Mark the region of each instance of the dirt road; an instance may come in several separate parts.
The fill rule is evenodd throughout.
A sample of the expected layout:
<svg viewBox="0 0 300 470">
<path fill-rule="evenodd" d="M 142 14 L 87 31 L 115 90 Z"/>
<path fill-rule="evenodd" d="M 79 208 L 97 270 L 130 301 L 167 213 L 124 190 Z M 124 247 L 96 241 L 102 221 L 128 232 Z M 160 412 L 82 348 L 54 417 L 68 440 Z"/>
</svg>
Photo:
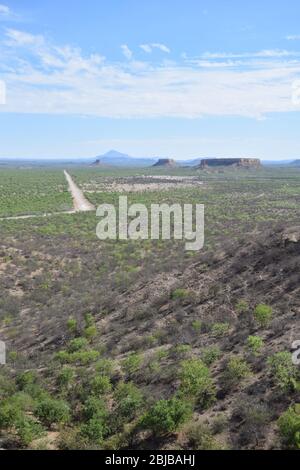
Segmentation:
<svg viewBox="0 0 300 470">
<path fill-rule="evenodd" d="M 95 209 L 94 205 L 87 200 L 84 195 L 81 189 L 76 185 L 71 177 L 67 172 L 68 171 L 64 170 L 64 174 L 68 183 L 69 187 L 69 189 L 72 195 L 74 208 L 75 212 L 91 211 Z"/>
</svg>

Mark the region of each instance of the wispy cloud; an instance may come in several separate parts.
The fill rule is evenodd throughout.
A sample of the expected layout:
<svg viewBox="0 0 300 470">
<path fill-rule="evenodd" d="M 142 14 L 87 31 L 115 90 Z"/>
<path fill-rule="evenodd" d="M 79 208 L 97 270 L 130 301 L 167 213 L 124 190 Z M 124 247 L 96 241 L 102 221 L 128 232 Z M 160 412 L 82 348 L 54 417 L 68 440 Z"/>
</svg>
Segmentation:
<svg viewBox="0 0 300 470">
<path fill-rule="evenodd" d="M 4 4 L 0 4 L 0 20 L 8 22 L 9 21 L 19 21 L 21 18 L 8 6 Z"/>
<path fill-rule="evenodd" d="M 132 59 L 133 55 L 133 53 L 128 46 L 129 45 L 123 44 L 125 45 L 121 45 L 122 52 L 123 54 L 128 60 Z"/>
<path fill-rule="evenodd" d="M 163 52 L 168 53 L 172 52 L 171 51 L 166 45 L 159 43 L 153 43 L 149 44 L 143 44 L 139 46 L 144 52 L 148 53 L 152 53 L 153 49 L 158 49 Z"/>
<path fill-rule="evenodd" d="M 276 50 L 264 50 L 256 52 L 242 53 L 223 53 L 221 52 L 217 53 L 207 52 L 202 54 L 201 58 L 208 59 L 236 59 L 259 58 L 276 58 L 296 56 L 300 56 L 300 52 L 274 49 Z"/>
<path fill-rule="evenodd" d="M 0 16 L 9 16 L 11 13 L 11 11 L 9 7 L 5 5 L 1 4 L 0 5 Z"/>
<path fill-rule="evenodd" d="M 290 35 L 286 36 L 286 39 L 290 41 L 295 41 L 300 40 L 300 34 L 296 34 L 298 35 Z"/>
<path fill-rule="evenodd" d="M 45 37 L 9 28 L 0 42 L 0 53 L 2 57 L 0 68 L 1 76 L 7 85 L 7 102 L 1 111 L 32 113 L 52 113 L 90 115 L 115 118 L 125 118 L 176 117 L 193 118 L 209 115 L 235 115 L 260 118 L 271 112 L 287 112 L 300 110 L 292 101 L 293 83 L 300 78 L 300 58 L 296 53 L 287 51 L 260 51 L 247 54 L 207 53 L 197 58 L 191 59 L 185 56 L 178 62 L 163 61 L 159 64 L 148 61 L 138 62 L 133 59 L 132 51 L 124 43 L 122 50 L 126 60 L 119 62 L 113 62 L 97 54 L 84 55 L 80 49 L 65 45 L 56 45 Z"/>
</svg>

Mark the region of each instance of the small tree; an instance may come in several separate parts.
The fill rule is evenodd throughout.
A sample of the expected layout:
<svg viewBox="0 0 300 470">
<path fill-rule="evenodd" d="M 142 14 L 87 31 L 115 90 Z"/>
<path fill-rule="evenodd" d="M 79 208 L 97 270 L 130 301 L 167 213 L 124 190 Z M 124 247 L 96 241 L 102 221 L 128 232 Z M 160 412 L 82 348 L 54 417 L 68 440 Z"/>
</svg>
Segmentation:
<svg viewBox="0 0 300 470">
<path fill-rule="evenodd" d="M 190 398 L 195 398 L 201 406 L 205 408 L 211 405 L 215 400 L 215 387 L 208 368 L 200 359 L 189 359 L 181 362 L 181 368 L 180 377 L 181 381 L 180 390 L 183 395 Z"/>
<path fill-rule="evenodd" d="M 68 405 L 65 401 L 61 400 L 51 399 L 53 398 L 48 398 L 43 400 L 38 403 L 35 410 L 35 414 L 40 420 L 44 424 L 49 427 L 53 424 L 62 424 L 68 422 L 70 418 L 70 410 Z"/>
<path fill-rule="evenodd" d="M 135 418 L 138 411 L 141 407 L 143 402 L 143 395 L 141 391 L 131 382 L 125 383 L 120 382 L 117 387 L 114 393 L 114 398 L 117 403 L 117 407 L 116 411 L 119 419 L 125 419 L 129 421 Z"/>
<path fill-rule="evenodd" d="M 191 404 L 183 400 L 174 397 L 168 400 L 160 400 L 145 414 L 141 421 L 142 428 L 150 429 L 154 434 L 163 435 L 177 431 L 185 422 L 189 420 L 192 414 L 192 408 Z"/>
</svg>

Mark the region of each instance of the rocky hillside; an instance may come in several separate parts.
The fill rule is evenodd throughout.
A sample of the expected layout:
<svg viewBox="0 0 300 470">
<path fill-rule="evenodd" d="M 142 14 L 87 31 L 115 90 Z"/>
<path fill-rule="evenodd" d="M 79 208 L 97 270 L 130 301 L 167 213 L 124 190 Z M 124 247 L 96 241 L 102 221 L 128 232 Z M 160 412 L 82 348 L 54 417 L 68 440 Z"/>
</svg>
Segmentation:
<svg viewBox="0 0 300 470">
<path fill-rule="evenodd" d="M 296 434 L 287 434 L 278 419 L 284 420 L 288 409 L 299 401 L 299 369 L 291 361 L 292 343 L 300 338 L 300 297 L 299 293 L 300 251 L 300 227 L 273 233 L 254 235 L 237 246 L 229 243 L 214 254 L 200 254 L 186 262 L 184 270 L 176 268 L 176 260 L 163 272 L 153 270 L 145 276 L 142 269 L 130 284 L 116 283 L 116 275 L 107 277 L 107 283 L 97 290 L 91 274 L 103 255 L 95 252 L 88 258 L 84 247 L 79 245 L 75 251 L 64 248 L 62 259 L 57 246 L 47 244 L 48 254 L 31 251 L 34 258 L 42 257 L 52 278 L 51 296 L 40 268 L 26 274 L 31 252 L 15 248 L 8 257 L 2 251 L 1 274 L 5 273 L 4 284 L 17 299 L 22 299 L 23 310 L 13 322 L 7 318 L 1 329 L 1 336 L 8 344 L 10 368 L 2 371 L 1 382 L 2 407 L 0 413 L 3 447 L 44 445 L 48 448 L 228 448 L 267 449 L 295 445 Z M 13 272 L 18 272 L 18 285 L 11 286 Z M 13 410 L 19 418 L 6 418 L 10 406 Z M 62 261 L 66 272 L 59 275 L 57 268 Z M 62 298 L 61 285 L 71 296 Z"/>
</svg>

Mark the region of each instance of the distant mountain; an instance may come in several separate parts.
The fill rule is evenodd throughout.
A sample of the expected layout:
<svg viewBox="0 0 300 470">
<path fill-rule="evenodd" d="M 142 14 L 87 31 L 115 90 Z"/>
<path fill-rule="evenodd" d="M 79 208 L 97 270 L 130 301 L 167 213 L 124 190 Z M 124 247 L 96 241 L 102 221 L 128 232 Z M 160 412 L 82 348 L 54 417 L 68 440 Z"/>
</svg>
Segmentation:
<svg viewBox="0 0 300 470">
<path fill-rule="evenodd" d="M 266 166 L 286 166 L 291 164 L 292 162 L 292 160 L 273 160 L 275 161 L 269 160 L 262 160 L 262 164 Z"/>
<path fill-rule="evenodd" d="M 181 166 L 187 166 L 191 167 L 194 166 L 198 166 L 200 163 L 202 159 L 200 158 L 195 158 L 197 159 L 185 160 L 177 160 L 176 162 Z"/>
<path fill-rule="evenodd" d="M 112 150 L 104 154 L 96 157 L 96 161 L 100 160 L 102 164 L 114 166 L 129 167 L 148 167 L 154 165 L 158 159 L 150 158 L 138 158 L 132 157 L 126 154 L 124 154 L 114 150 Z"/>
<path fill-rule="evenodd" d="M 296 159 L 298 160 L 294 160 L 294 161 L 290 163 L 290 166 L 297 166 L 298 167 L 299 166 L 300 168 L 300 159 Z"/>
</svg>

